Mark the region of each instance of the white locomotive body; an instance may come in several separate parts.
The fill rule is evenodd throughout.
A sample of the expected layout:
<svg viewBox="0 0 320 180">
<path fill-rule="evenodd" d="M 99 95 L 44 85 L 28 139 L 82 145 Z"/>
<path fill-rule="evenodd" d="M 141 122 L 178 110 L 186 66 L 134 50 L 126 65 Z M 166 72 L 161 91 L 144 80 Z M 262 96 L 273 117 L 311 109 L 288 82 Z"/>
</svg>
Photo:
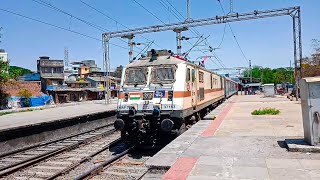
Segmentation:
<svg viewBox="0 0 320 180">
<path fill-rule="evenodd" d="M 234 87 L 236 83 L 214 73 L 201 66 L 193 64 L 178 56 L 174 56 L 166 50 L 158 51 L 152 50 L 147 56 L 131 63 L 123 69 L 118 104 L 118 118 L 115 123 L 116 129 L 121 130 L 121 134 L 122 138 L 136 143 L 153 145 L 157 144 L 161 144 L 162 140 L 168 140 L 173 137 L 182 133 L 188 125 L 193 123 L 227 97 L 225 87 L 226 81 L 230 87 Z M 236 92 L 234 88 L 228 94 L 229 97 Z"/>
</svg>

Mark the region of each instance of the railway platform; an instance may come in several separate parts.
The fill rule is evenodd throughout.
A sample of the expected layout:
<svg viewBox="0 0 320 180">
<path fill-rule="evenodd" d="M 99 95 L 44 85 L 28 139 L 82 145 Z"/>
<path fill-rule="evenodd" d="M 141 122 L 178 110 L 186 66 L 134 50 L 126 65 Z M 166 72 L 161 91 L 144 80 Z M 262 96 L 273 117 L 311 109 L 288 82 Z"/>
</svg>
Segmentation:
<svg viewBox="0 0 320 180">
<path fill-rule="evenodd" d="M 70 105 L 38 110 L 23 112 L 19 112 L 0 116 L 0 155 L 7 152 L 31 146 L 48 141 L 62 138 L 66 136 L 87 131 L 111 123 L 114 119 L 111 118 L 116 114 L 116 102 L 107 105 L 102 102 L 88 102 L 86 103 L 81 103 Z"/>
<path fill-rule="evenodd" d="M 51 123 L 57 121 L 79 117 L 100 113 L 107 112 L 116 111 L 116 104 L 115 102 L 106 105 L 101 102 L 95 102 L 97 103 L 91 102 L 93 103 L 81 103 L 68 106 L 63 106 L 51 108 L 40 110 L 36 110 L 28 112 L 19 112 L 11 114 L 0 116 L 0 132 L 5 131 L 16 129 L 47 123 Z"/>
<path fill-rule="evenodd" d="M 150 168 L 168 168 L 169 170 L 163 175 L 162 179 L 189 179 L 187 180 L 200 179 L 320 179 L 320 154 L 315 153 L 295 152 L 289 152 L 286 148 L 285 139 L 298 139 L 303 138 L 303 128 L 300 102 L 289 100 L 285 97 L 278 96 L 273 98 L 265 98 L 260 95 L 235 95 L 225 102 L 218 108 L 202 120 L 197 123 L 191 128 L 173 141 L 146 162 L 146 165 Z M 270 107 L 280 109 L 280 115 L 251 115 L 252 111 L 265 107 Z"/>
</svg>

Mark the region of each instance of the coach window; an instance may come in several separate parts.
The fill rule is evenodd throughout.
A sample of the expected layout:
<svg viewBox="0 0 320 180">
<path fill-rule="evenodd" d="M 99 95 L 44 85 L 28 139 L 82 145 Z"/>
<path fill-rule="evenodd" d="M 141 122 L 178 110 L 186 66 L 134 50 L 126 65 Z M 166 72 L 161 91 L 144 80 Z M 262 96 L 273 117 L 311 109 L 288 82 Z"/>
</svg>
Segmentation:
<svg viewBox="0 0 320 180">
<path fill-rule="evenodd" d="M 195 80 L 195 71 L 196 70 L 192 69 L 192 82 L 196 81 Z"/>
<path fill-rule="evenodd" d="M 204 73 L 199 71 L 199 82 L 203 83 L 204 81 Z"/>
<path fill-rule="evenodd" d="M 187 82 L 191 81 L 190 80 L 190 68 L 187 68 L 186 79 Z"/>
</svg>

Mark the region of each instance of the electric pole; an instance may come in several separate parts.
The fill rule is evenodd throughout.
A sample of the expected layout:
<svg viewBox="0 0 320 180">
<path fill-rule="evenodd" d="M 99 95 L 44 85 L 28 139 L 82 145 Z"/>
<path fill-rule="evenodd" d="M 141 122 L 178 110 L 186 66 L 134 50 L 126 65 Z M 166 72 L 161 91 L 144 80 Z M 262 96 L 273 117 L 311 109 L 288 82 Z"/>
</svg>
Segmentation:
<svg viewBox="0 0 320 180">
<path fill-rule="evenodd" d="M 64 50 L 64 67 L 65 65 L 64 69 L 67 70 L 69 70 L 68 66 L 69 68 L 69 54 L 68 47 L 65 47 Z"/>
<path fill-rule="evenodd" d="M 230 10 L 229 14 L 230 14 L 234 13 L 233 8 L 233 0 L 230 0 Z"/>
<path fill-rule="evenodd" d="M 120 37 L 122 38 L 126 38 L 128 39 L 129 53 L 129 63 L 132 63 L 133 61 L 133 50 L 135 43 L 133 42 L 133 38 L 136 37 L 132 34 L 124 36 Z"/>
<path fill-rule="evenodd" d="M 2 41 L 1 38 L 2 40 L 2 35 L 1 30 L 2 32 L 3 27 L 0 27 L 0 45 Z"/>
<path fill-rule="evenodd" d="M 175 33 L 176 31 L 176 42 L 177 50 L 177 54 L 181 56 L 182 54 L 182 42 L 183 38 L 181 34 L 182 32 L 188 30 L 188 28 L 184 27 L 182 28 L 178 28 L 173 30 Z"/>
<path fill-rule="evenodd" d="M 250 74 L 250 81 L 252 84 L 252 71 L 251 60 L 249 60 L 249 64 Z"/>
<path fill-rule="evenodd" d="M 190 1 L 192 0 L 187 0 L 187 17 L 186 21 L 190 21 L 191 19 L 191 6 Z"/>
</svg>

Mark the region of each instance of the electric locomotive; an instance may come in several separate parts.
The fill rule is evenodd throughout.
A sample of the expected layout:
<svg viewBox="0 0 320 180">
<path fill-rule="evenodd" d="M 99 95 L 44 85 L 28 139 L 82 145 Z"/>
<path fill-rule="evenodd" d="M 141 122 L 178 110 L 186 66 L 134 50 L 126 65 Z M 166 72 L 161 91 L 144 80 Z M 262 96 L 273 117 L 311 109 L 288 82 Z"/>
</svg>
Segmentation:
<svg viewBox="0 0 320 180">
<path fill-rule="evenodd" d="M 154 146 L 164 144 L 183 132 L 188 126 L 201 118 L 204 114 L 226 98 L 225 89 L 226 79 L 204 68 L 203 66 L 195 64 L 179 56 L 173 55 L 170 51 L 164 50 L 157 51 L 152 49 L 147 55 L 129 64 L 123 69 L 117 109 L 117 119 L 114 124 L 115 128 L 121 131 L 121 136 L 124 141 L 131 142 L 138 144 Z"/>
</svg>

